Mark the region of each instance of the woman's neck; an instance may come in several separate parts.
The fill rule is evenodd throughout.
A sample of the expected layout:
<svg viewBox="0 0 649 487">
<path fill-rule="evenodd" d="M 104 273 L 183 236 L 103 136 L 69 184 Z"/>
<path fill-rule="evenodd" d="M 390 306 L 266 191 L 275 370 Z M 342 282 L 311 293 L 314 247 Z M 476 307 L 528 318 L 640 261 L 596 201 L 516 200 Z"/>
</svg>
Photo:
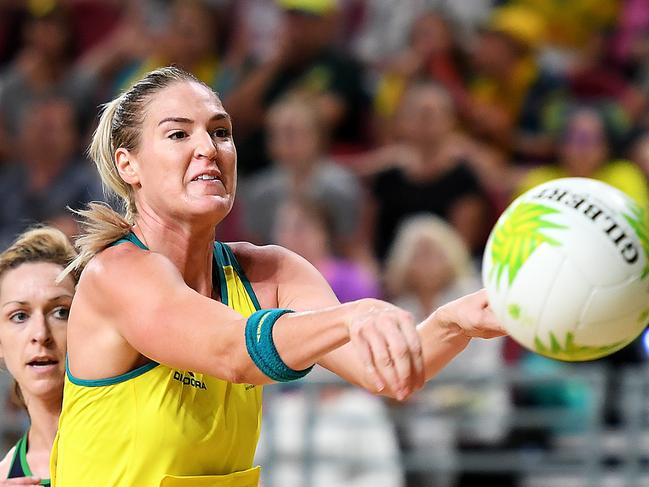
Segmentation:
<svg viewBox="0 0 649 487">
<path fill-rule="evenodd" d="M 440 295 L 443 291 L 445 287 L 443 283 L 429 283 L 425 286 L 418 286 L 412 289 L 412 294 L 416 299 L 420 306 L 424 316 L 426 316 L 433 312 L 438 306 Z"/>
<path fill-rule="evenodd" d="M 293 190 L 304 190 L 305 186 L 307 189 L 315 171 L 315 167 L 317 160 L 313 159 L 299 164 L 295 164 L 295 167 L 288 169 L 288 173 Z"/>
<path fill-rule="evenodd" d="M 458 162 L 457 151 L 449 150 L 450 146 L 448 143 L 442 142 L 428 144 L 423 150 L 424 172 L 431 178 L 435 178 L 449 170 L 449 168 L 454 167 Z M 450 133 L 448 137 L 452 137 Z"/>
<path fill-rule="evenodd" d="M 57 430 L 59 417 L 61 411 L 62 397 L 57 395 L 49 399 L 35 398 L 27 398 L 27 408 L 31 424 L 28 435 L 28 442 L 30 451 L 35 452 L 50 451 L 52 447 Z"/>
<path fill-rule="evenodd" d="M 419 292 L 415 293 L 416 297 L 422 312 L 422 316 L 428 316 L 435 309 L 437 301 L 437 297 L 436 293 L 424 292 Z"/>
<path fill-rule="evenodd" d="M 417 148 L 420 152 L 423 160 L 426 161 L 438 157 L 442 144 L 437 141 L 427 140 L 417 144 Z"/>
<path fill-rule="evenodd" d="M 149 249 L 165 256 L 172 261 L 183 277 L 186 284 L 197 292 L 206 296 L 212 296 L 213 291 L 212 280 L 212 273 L 213 245 L 215 238 L 215 227 L 206 225 L 199 227 L 189 224 L 184 226 L 169 224 L 142 212 L 138 216 L 133 230 L 136 234 Z"/>
</svg>

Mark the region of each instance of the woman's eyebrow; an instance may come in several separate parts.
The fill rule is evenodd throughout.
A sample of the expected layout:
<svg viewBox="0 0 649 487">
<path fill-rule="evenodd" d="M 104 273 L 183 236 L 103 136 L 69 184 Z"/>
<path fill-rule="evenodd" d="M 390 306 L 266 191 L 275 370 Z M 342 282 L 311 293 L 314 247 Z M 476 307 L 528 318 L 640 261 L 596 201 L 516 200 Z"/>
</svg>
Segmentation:
<svg viewBox="0 0 649 487">
<path fill-rule="evenodd" d="M 212 121 L 225 119 L 229 119 L 231 118 L 229 114 L 226 112 L 220 112 L 216 114 L 210 119 Z"/>
<path fill-rule="evenodd" d="M 170 122 L 190 124 L 194 122 L 193 120 L 185 117 L 167 117 L 158 122 L 158 127 L 164 123 Z M 225 112 L 219 112 L 211 117 L 210 121 L 213 121 L 225 119 L 230 119 L 229 113 Z"/>
<path fill-rule="evenodd" d="M 188 124 L 193 123 L 193 120 L 187 118 L 181 117 L 167 117 L 163 119 L 158 123 L 158 127 L 164 123 L 169 122 L 184 123 Z"/>
<path fill-rule="evenodd" d="M 26 301 L 25 301 L 11 300 L 13 301 L 8 301 L 2 304 L 0 307 L 4 307 L 11 304 L 17 304 L 21 306 L 24 306 L 30 304 Z"/>
</svg>

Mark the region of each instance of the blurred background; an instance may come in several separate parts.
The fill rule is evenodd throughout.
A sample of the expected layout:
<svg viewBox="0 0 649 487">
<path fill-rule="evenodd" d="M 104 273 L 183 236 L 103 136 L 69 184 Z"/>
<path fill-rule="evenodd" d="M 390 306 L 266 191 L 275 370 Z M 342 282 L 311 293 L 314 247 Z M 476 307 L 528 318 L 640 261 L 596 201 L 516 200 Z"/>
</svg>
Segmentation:
<svg viewBox="0 0 649 487">
<path fill-rule="evenodd" d="M 305 257 L 323 273 L 342 302 L 371 296 L 387 299 L 423 317 L 442 304 L 480 287 L 479 265 L 486 238 L 498 215 L 516 195 L 541 182 L 563 176 L 592 177 L 610 183 L 649 208 L 649 0 L 0 0 L 0 249 L 4 249 L 18 233 L 34 222 L 49 222 L 72 236 L 79 230 L 69 210 L 104 198 L 98 176 L 84 152 L 97 120 L 98 107 L 152 68 L 175 63 L 216 89 L 233 118 L 240 178 L 237 206 L 217 231 L 217 239 L 281 244 Z M 258 460 L 265 465 L 263 487 L 564 486 L 649 486 L 649 346 L 644 335 L 622 351 L 591 364 L 563 364 L 526 352 L 508 339 L 474 342 L 427 388 L 404 404 L 386 401 L 346 386 L 320 369 L 299 385 L 266 387 L 265 420 Z M 25 429 L 26 418 L 10 399 L 7 373 L 0 374 L 0 442 L 5 452 Z"/>
</svg>

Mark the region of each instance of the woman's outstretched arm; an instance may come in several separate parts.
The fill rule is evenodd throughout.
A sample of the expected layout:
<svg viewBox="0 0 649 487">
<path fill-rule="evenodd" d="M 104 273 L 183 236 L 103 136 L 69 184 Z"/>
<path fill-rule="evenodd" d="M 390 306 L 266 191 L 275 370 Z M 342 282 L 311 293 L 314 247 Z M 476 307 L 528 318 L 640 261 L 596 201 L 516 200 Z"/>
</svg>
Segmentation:
<svg viewBox="0 0 649 487">
<path fill-rule="evenodd" d="M 397 399 L 409 394 L 421 387 L 425 381 L 433 377 L 450 361 L 466 347 L 472 337 L 489 338 L 504 335 L 504 330 L 489 309 L 485 291 L 478 291 L 450 303 L 439 308 L 420 324 L 416 328 L 420 338 L 424 372 L 421 376 L 414 374 L 408 377 L 408 384 L 402 391 L 393 389 L 377 390 L 363 363 L 351 344 L 346 344 L 329 352 L 320 359 L 318 363 L 350 382 L 375 393 L 381 393 Z M 306 309 L 319 309 L 334 306 L 338 301 L 330 287 L 320 273 L 304 259 L 284 249 L 282 274 L 287 277 L 282 280 L 278 289 L 279 306 L 287 306 L 297 310 Z"/>
<path fill-rule="evenodd" d="M 198 293 L 186 285 L 176 267 L 164 256 L 125 244 L 108 249 L 91 261 L 80 280 L 69 324 L 70 367 L 73 375 L 87 379 L 112 377 L 132 370 L 142 355 L 154 361 L 176 368 L 209 374 L 233 382 L 264 384 L 272 381 L 257 366 L 248 353 L 244 332 L 247 321 L 242 315 L 222 304 Z M 303 309 L 279 317 L 271 333 L 277 351 L 284 364 L 295 370 L 305 369 L 333 350 L 350 341 L 360 341 L 356 347 L 374 368 L 375 388 L 393 387 L 406 382 L 408 373 L 401 364 L 410 362 L 410 350 L 404 338 L 400 342 L 406 349 L 406 357 L 389 364 L 376 364 L 376 358 L 389 354 L 386 340 L 369 343 L 363 340 L 363 330 L 378 323 L 389 323 L 391 327 L 415 328 L 409 314 L 389 304 L 376 300 L 364 300 L 353 303 L 320 307 L 315 311 Z M 93 333 L 93 351 L 76 344 L 75 335 Z M 386 378 L 391 384 L 380 383 L 379 378 Z"/>
</svg>

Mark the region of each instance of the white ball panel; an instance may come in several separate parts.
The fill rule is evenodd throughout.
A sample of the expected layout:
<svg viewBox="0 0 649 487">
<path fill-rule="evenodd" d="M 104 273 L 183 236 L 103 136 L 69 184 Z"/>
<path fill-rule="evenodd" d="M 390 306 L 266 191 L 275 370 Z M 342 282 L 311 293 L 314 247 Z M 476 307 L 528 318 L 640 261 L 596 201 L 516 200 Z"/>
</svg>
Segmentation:
<svg viewBox="0 0 649 487">
<path fill-rule="evenodd" d="M 562 239 L 562 246 L 566 255 L 582 273 L 585 279 L 593 286 L 603 286 L 614 285 L 624 281 L 638 271 L 637 267 L 627 264 L 622 258 L 612 242 L 603 237 L 600 229 L 581 221 L 572 220 L 570 232 Z"/>
<path fill-rule="evenodd" d="M 574 330 L 578 322 L 584 305 L 592 291 L 592 287 L 570 260 L 565 259 L 556 275 L 555 279 L 544 303 L 537 327 L 537 334 L 542 337 L 547 337 L 551 331 L 560 337 Z"/>
<path fill-rule="evenodd" d="M 513 337 L 529 346 L 533 344 L 539 318 L 543 312 L 545 300 L 555 281 L 555 277 L 562 265 L 564 258 L 558 248 L 544 244 L 539 246 L 520 270 L 505 300 L 504 305 L 497 316 L 501 320 L 508 331 Z M 513 308 L 517 309 L 518 313 L 512 312 Z"/>
<path fill-rule="evenodd" d="M 638 317 L 641 311 L 637 309 L 631 312 L 627 312 L 612 319 L 590 322 L 585 326 L 578 326 L 575 332 L 575 341 L 583 345 L 592 346 L 604 346 L 613 344 L 619 342 L 628 343 L 637 337 L 644 329 L 646 324 L 638 321 Z"/>
<path fill-rule="evenodd" d="M 649 295 L 647 291 L 649 284 L 647 281 L 642 281 L 636 277 L 619 284 L 613 286 L 595 287 L 589 298 L 584 306 L 580 320 L 580 327 L 584 328 L 591 323 L 612 320 L 617 320 L 621 314 L 625 314 L 631 311 L 638 311 L 638 316 L 642 309 L 649 307 Z"/>
</svg>

